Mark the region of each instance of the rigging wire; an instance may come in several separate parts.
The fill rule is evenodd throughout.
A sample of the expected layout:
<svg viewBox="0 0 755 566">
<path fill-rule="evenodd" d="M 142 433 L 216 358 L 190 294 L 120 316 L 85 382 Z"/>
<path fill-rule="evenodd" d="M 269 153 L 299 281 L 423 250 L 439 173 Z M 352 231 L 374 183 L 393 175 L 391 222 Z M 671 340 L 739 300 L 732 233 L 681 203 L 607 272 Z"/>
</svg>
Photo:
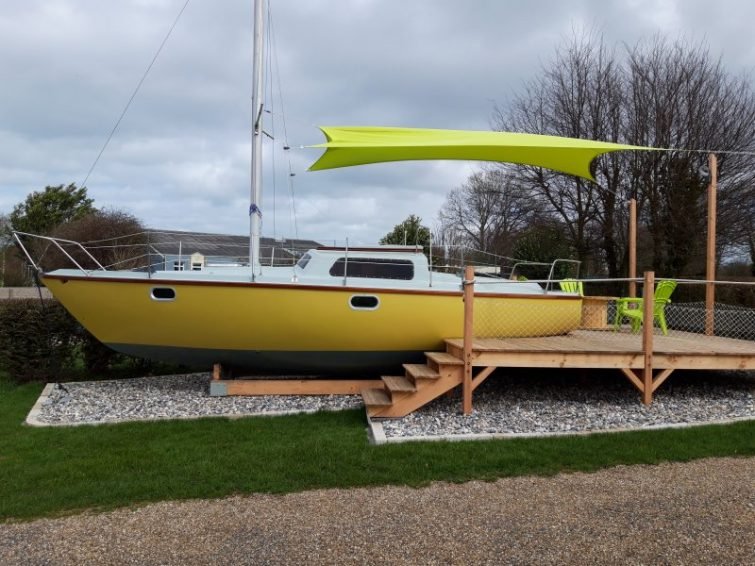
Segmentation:
<svg viewBox="0 0 755 566">
<path fill-rule="evenodd" d="M 277 208 L 276 204 L 277 188 L 276 146 L 275 113 L 275 101 L 273 93 L 273 89 L 272 80 L 268 80 L 266 83 L 267 90 L 265 99 L 269 101 L 269 110 L 267 111 L 270 116 L 271 133 L 269 137 L 272 141 L 271 163 L 272 171 L 272 219 L 273 237 L 277 239 Z M 268 19 L 267 26 L 268 32 L 265 39 L 267 44 L 265 65 L 267 78 L 273 76 L 272 54 L 272 40 L 271 17 L 270 11 L 268 8 L 267 19 Z"/>
<path fill-rule="evenodd" d="M 283 91 L 281 83 L 278 58 L 278 52 L 275 43 L 275 37 L 273 23 L 272 6 L 269 6 L 268 12 L 271 47 L 270 52 L 274 61 L 274 67 L 279 71 L 275 73 L 275 80 L 277 84 L 278 96 L 280 101 L 281 115 L 281 123 L 283 131 L 283 150 L 287 152 L 291 149 L 288 136 L 285 114 L 284 110 Z M 290 197 L 291 209 L 291 220 L 294 231 L 294 239 L 298 240 L 299 238 L 296 208 L 296 203 L 294 185 L 294 180 L 295 174 L 292 167 L 290 153 L 287 155 L 288 177 L 288 185 Z"/>
<path fill-rule="evenodd" d="M 84 187 L 114 135 L 124 117 L 157 59 L 172 33 L 183 13 L 191 0 L 186 0 L 172 24 L 148 66 L 147 67 L 133 92 L 123 110 L 112 129 L 85 177 L 79 186 Z"/>
</svg>

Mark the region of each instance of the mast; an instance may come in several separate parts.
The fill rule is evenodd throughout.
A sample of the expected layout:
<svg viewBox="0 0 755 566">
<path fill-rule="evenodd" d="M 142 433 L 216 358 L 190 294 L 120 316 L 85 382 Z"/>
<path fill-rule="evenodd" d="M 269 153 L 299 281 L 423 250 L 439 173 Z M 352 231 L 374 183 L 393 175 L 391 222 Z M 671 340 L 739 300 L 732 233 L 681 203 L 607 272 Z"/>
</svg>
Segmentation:
<svg viewBox="0 0 755 566">
<path fill-rule="evenodd" d="M 260 262 L 260 238 L 262 213 L 260 207 L 261 203 L 262 167 L 262 121 L 264 101 L 263 76 L 264 71 L 263 56 L 264 31 L 263 27 L 264 7 L 264 0 L 254 0 L 253 62 L 252 122 L 251 185 L 250 206 L 249 210 L 250 222 L 250 231 L 249 254 L 253 281 Z"/>
</svg>

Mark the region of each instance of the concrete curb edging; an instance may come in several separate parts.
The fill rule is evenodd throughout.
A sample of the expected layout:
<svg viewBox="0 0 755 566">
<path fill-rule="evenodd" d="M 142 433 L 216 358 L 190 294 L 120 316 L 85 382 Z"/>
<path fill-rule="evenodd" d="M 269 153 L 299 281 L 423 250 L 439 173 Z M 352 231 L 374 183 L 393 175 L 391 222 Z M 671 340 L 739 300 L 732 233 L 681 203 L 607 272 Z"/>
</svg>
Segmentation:
<svg viewBox="0 0 755 566">
<path fill-rule="evenodd" d="M 56 384 L 54 383 L 47 383 L 39 397 L 26 417 L 25 424 L 32 426 L 39 427 L 49 426 L 48 424 L 40 420 L 39 417 L 43 406 L 47 401 Z"/>
<path fill-rule="evenodd" d="M 30 426 L 39 427 L 64 427 L 95 426 L 136 422 L 156 422 L 178 420 L 195 420 L 207 418 L 215 418 L 238 419 L 250 417 L 272 417 L 302 414 L 313 414 L 319 412 L 337 412 L 343 410 L 350 410 L 359 407 L 350 407 L 346 409 L 327 408 L 311 409 L 281 410 L 252 413 L 226 413 L 202 415 L 172 416 L 160 416 L 141 418 L 134 418 L 114 419 L 84 422 L 67 423 L 47 422 L 39 419 L 42 407 L 58 383 L 47 383 L 38 399 L 28 414 L 25 423 Z"/>
<path fill-rule="evenodd" d="M 382 445 L 390 443 L 446 441 L 464 441 L 527 438 L 543 438 L 569 436 L 582 436 L 594 434 L 631 432 L 637 431 L 696 427 L 710 425 L 722 425 L 755 420 L 755 417 L 751 416 L 695 422 L 687 422 L 628 427 L 573 431 L 544 432 L 468 433 L 387 437 L 382 419 L 372 419 L 364 409 L 367 423 L 366 431 L 369 443 L 373 445 Z M 225 413 L 201 415 L 165 415 L 135 418 L 126 418 L 72 423 L 46 422 L 40 419 L 44 407 L 48 402 L 58 383 L 47 383 L 25 419 L 25 425 L 37 427 L 61 427 L 116 424 L 131 422 L 153 422 L 175 420 L 194 420 L 202 418 L 219 418 L 236 419 L 250 417 L 270 417 L 299 414 L 311 414 L 322 411 L 339 411 L 345 409 L 337 408 L 298 409 L 248 413 Z"/>
<path fill-rule="evenodd" d="M 722 425 L 755 420 L 755 417 L 745 417 L 689 423 L 675 423 L 643 426 L 583 431 L 531 433 L 473 433 L 400 437 L 386 437 L 382 422 L 373 420 L 368 417 L 368 423 L 370 427 L 370 437 L 375 439 L 372 443 L 377 445 L 390 443 L 394 444 L 407 442 L 462 441 L 505 439 L 536 438 L 564 437 L 569 436 L 587 436 L 597 434 L 633 432 L 677 428 L 690 428 L 711 425 Z"/>
<path fill-rule="evenodd" d="M 388 441 L 385 434 L 382 422 L 373 420 L 368 414 L 366 416 L 368 425 L 367 430 L 369 443 L 375 445 L 379 445 L 386 444 Z M 366 413 L 366 406 L 365 411 Z"/>
</svg>

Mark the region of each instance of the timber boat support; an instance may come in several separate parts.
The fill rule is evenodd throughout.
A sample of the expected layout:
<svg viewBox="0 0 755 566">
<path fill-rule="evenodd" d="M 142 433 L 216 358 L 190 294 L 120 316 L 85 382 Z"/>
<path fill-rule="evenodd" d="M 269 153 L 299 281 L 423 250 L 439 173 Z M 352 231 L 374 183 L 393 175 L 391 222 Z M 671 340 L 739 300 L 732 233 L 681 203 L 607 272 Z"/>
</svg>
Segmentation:
<svg viewBox="0 0 755 566">
<path fill-rule="evenodd" d="M 219 362 L 213 365 L 212 379 L 210 383 L 210 396 L 253 396 L 276 395 L 357 395 L 364 389 L 378 386 L 383 382 L 379 380 L 365 379 L 323 379 L 316 378 L 306 379 L 298 379 L 280 378 L 276 379 L 249 377 L 230 378 L 229 372 Z"/>
</svg>

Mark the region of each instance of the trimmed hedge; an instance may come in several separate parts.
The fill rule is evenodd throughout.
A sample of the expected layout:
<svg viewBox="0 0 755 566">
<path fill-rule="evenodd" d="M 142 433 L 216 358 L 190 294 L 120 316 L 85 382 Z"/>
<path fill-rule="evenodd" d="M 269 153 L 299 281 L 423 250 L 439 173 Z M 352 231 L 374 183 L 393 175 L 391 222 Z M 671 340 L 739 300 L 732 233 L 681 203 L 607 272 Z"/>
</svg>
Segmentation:
<svg viewBox="0 0 755 566">
<path fill-rule="evenodd" d="M 6 371 L 11 379 L 18 383 L 43 380 L 59 380 L 61 376 L 69 378 L 84 369 L 90 372 L 105 372 L 117 363 L 123 363 L 127 358 L 106 347 L 87 331 L 55 300 L 21 299 L 0 301 L 0 368 Z"/>
<path fill-rule="evenodd" d="M 74 357 L 76 344 L 77 324 L 57 302 L 33 299 L 3 301 L 0 305 L 0 366 L 6 370 L 14 381 L 23 382 L 49 378 L 60 373 L 63 369 L 71 365 Z"/>
</svg>

